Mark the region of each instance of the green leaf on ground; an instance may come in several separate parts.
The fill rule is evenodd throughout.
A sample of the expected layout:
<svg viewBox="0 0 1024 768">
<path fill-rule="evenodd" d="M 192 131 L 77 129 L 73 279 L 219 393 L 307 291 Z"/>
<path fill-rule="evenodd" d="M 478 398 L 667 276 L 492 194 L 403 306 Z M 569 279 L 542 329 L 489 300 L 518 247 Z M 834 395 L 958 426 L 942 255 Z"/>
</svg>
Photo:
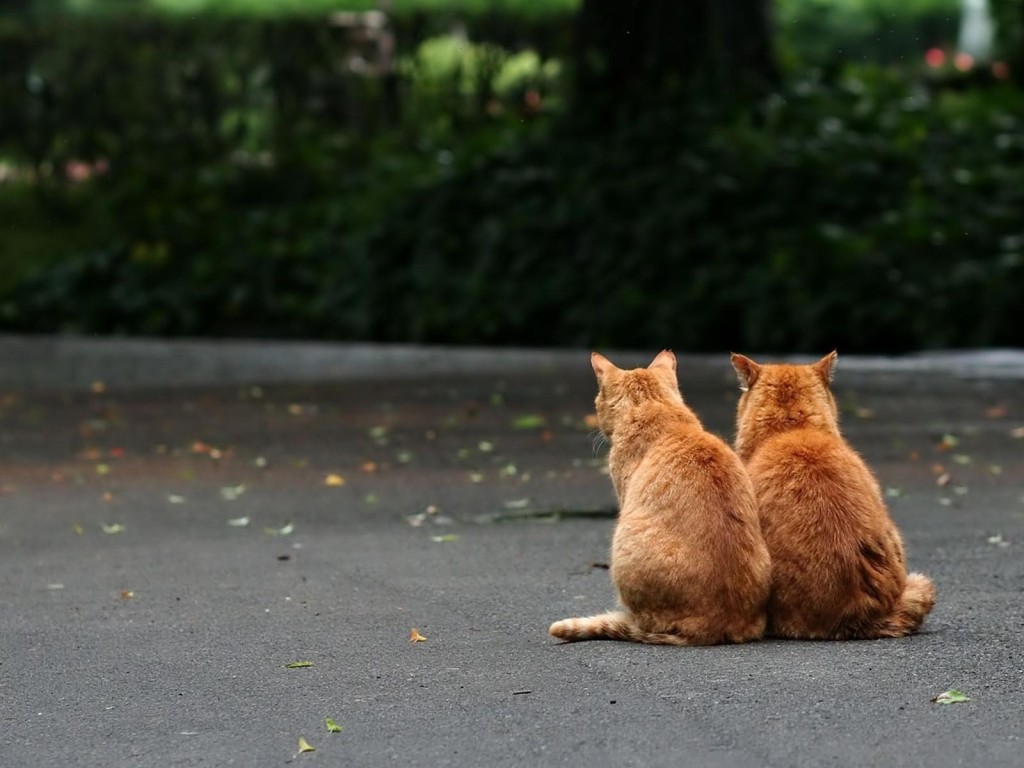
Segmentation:
<svg viewBox="0 0 1024 768">
<path fill-rule="evenodd" d="M 235 486 L 225 486 L 220 489 L 220 496 L 226 501 L 233 501 L 240 497 L 245 492 L 246 488 L 244 484 L 240 484 Z"/>
<path fill-rule="evenodd" d="M 970 698 L 960 691 L 954 689 L 950 689 L 940 694 L 932 699 L 933 703 L 946 704 L 960 703 L 970 701 Z"/>
<path fill-rule="evenodd" d="M 104 533 L 109 535 L 122 534 L 125 530 L 125 525 L 118 523 L 112 524 L 101 524 Z"/>
<path fill-rule="evenodd" d="M 325 721 L 326 727 L 328 732 L 335 733 L 343 732 L 343 727 L 337 724 L 333 719 L 329 717 L 325 717 Z"/>
<path fill-rule="evenodd" d="M 295 661 L 284 665 L 285 669 L 286 668 L 292 669 L 299 668 L 314 667 L 314 663 L 310 661 Z"/>
<path fill-rule="evenodd" d="M 280 528 L 265 527 L 263 532 L 267 535 L 273 535 L 286 536 L 291 534 L 294 530 L 294 524 L 290 522 Z"/>
<path fill-rule="evenodd" d="M 513 428 L 520 430 L 540 428 L 546 425 L 546 420 L 543 416 L 536 414 L 530 414 L 521 416 L 515 419 L 512 424 Z"/>
<path fill-rule="evenodd" d="M 431 536 L 431 540 L 437 543 L 453 542 L 458 540 L 459 538 L 458 534 L 445 534 L 443 535 Z"/>
<path fill-rule="evenodd" d="M 305 738 L 300 736 L 298 742 L 298 753 L 314 752 L 316 748 L 307 742 Z"/>
<path fill-rule="evenodd" d="M 234 518 L 227 520 L 227 525 L 231 527 L 247 527 L 250 523 L 250 519 L 247 515 L 242 517 Z"/>
</svg>

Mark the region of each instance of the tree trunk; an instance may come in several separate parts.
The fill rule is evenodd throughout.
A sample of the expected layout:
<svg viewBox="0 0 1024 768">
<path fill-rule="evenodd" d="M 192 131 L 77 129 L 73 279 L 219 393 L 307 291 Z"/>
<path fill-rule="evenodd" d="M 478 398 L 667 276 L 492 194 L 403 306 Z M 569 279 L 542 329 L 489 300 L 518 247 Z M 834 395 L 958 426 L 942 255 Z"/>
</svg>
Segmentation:
<svg viewBox="0 0 1024 768">
<path fill-rule="evenodd" d="M 578 16 L 576 64 L 575 108 L 603 120 L 617 120 L 645 104 L 695 95 L 730 98 L 741 97 L 777 81 L 778 73 L 773 52 L 769 15 L 770 0 L 584 0 Z"/>
</svg>

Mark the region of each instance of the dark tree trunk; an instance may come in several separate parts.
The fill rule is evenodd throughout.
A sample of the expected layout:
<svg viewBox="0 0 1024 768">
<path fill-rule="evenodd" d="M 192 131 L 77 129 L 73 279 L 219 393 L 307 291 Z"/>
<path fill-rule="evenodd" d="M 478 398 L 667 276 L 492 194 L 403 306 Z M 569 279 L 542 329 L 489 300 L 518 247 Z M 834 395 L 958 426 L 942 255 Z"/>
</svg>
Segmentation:
<svg viewBox="0 0 1024 768">
<path fill-rule="evenodd" d="M 775 82 L 778 78 L 769 19 L 770 0 L 584 0 L 578 16 L 575 107 L 598 119 L 615 119 L 646 103 L 701 93 L 706 97 L 741 97 Z"/>
</svg>

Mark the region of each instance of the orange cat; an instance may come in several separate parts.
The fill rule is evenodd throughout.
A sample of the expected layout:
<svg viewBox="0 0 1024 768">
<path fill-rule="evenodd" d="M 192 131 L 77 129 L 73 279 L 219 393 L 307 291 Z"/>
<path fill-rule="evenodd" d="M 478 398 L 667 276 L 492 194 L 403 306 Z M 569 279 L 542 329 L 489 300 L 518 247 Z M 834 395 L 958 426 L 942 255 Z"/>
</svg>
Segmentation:
<svg viewBox="0 0 1024 768">
<path fill-rule="evenodd" d="M 596 407 L 599 426 L 610 442 L 609 470 L 621 507 L 611 549 L 611 575 L 624 610 L 555 622 L 550 628 L 551 634 L 564 640 L 611 639 L 670 645 L 705 645 L 756 640 L 763 636 L 771 563 L 760 532 L 754 491 L 738 457 L 721 439 L 705 431 L 695 414 L 684 403 L 677 384 L 675 355 L 663 350 L 646 369 L 623 371 L 595 352 L 591 360 L 599 385 Z"/>
<path fill-rule="evenodd" d="M 758 497 L 762 530 L 773 561 L 773 586 L 768 608 L 768 636 L 814 639 L 855 639 L 905 636 L 917 630 L 934 605 L 935 585 L 924 574 L 907 574 L 900 535 L 888 514 L 878 484 L 865 463 L 839 434 L 837 406 L 829 387 L 837 357 L 835 351 L 812 365 L 760 365 L 741 355 L 731 356 L 743 391 L 738 407 L 736 449 L 747 468 Z"/>
</svg>

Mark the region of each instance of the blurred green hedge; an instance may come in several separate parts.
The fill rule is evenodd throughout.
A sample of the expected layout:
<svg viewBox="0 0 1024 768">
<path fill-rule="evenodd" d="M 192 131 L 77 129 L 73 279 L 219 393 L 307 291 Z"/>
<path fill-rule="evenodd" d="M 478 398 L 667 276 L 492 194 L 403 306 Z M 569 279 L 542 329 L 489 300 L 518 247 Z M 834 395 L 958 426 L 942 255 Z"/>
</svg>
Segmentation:
<svg viewBox="0 0 1024 768">
<path fill-rule="evenodd" d="M 194 24 L 135 20 L 91 28 L 0 28 L 0 99 L 6 106 L 0 126 L 0 157 L 14 157 L 37 168 L 35 191 L 55 219 L 74 219 L 90 233 L 44 268 L 0 290 L 0 328 L 9 330 L 318 337 L 464 343 L 659 346 L 692 349 L 897 351 L 921 347 L 1021 344 L 1024 280 L 1024 96 L 1004 83 L 951 89 L 864 67 L 824 78 L 800 75 L 775 94 L 737 114 L 677 104 L 613 130 L 579 135 L 547 113 L 559 104 L 563 76 L 554 60 L 451 39 L 430 40 L 402 59 L 393 82 L 339 71 L 346 49 L 321 22 L 211 21 Z M 59 178 L 78 163 L 94 176 L 78 184 Z"/>
</svg>

